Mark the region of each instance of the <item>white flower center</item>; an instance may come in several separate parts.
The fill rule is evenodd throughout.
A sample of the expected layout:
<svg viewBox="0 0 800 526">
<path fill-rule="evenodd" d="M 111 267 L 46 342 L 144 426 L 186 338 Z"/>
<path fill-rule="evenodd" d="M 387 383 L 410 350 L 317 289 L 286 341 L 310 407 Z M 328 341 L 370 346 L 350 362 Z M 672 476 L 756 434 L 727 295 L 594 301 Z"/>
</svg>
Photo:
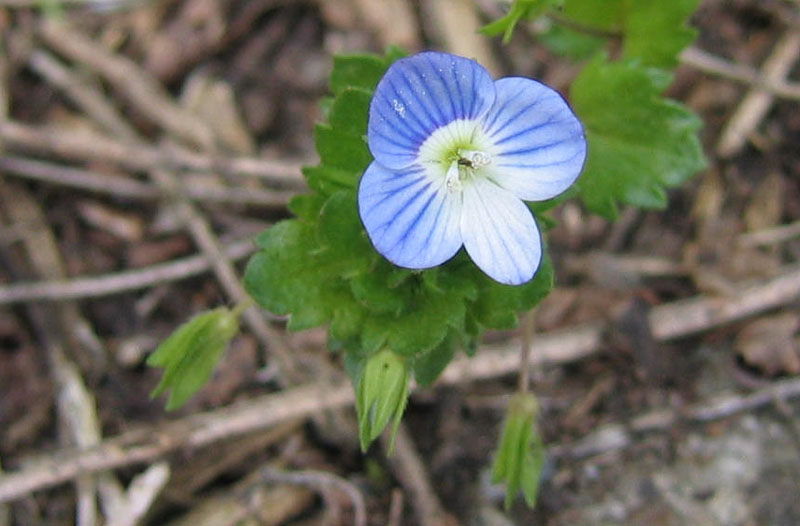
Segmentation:
<svg viewBox="0 0 800 526">
<path fill-rule="evenodd" d="M 456 120 L 434 131 L 421 146 L 418 152 L 417 160 L 426 169 L 426 173 L 433 181 L 444 185 L 448 192 L 462 192 L 463 186 L 476 177 L 485 176 L 483 169 L 491 164 L 491 143 L 483 132 L 480 121 Z"/>
</svg>

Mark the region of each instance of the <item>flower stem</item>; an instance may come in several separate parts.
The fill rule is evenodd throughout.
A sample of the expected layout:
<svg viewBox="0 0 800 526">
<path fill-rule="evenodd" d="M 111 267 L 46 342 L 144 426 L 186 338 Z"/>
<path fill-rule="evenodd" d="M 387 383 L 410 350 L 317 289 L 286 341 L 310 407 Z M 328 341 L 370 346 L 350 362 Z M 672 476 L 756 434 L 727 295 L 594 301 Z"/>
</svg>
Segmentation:
<svg viewBox="0 0 800 526">
<path fill-rule="evenodd" d="M 526 393 L 529 391 L 530 377 L 530 356 L 532 344 L 532 337 L 534 328 L 535 314 L 535 309 L 526 313 L 522 316 L 521 327 L 521 344 L 520 361 L 518 385 L 518 389 L 520 393 Z"/>
<path fill-rule="evenodd" d="M 244 311 L 255 305 L 255 301 L 249 296 L 241 301 L 233 308 L 232 313 L 234 317 L 239 318 Z"/>
</svg>

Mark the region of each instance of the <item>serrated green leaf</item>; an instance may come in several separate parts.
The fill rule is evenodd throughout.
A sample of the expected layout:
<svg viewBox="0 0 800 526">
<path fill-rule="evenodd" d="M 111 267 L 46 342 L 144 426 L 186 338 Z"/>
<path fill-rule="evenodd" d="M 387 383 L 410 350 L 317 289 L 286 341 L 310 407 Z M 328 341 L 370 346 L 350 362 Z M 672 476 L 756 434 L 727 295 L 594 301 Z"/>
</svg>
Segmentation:
<svg viewBox="0 0 800 526">
<path fill-rule="evenodd" d="M 160 382 L 150 396 L 154 398 L 169 388 L 170 392 L 166 408 L 172 410 L 179 408 L 194 394 L 207 383 L 222 353 L 230 341 L 239 332 L 238 316 L 224 306 L 195 316 L 183 324 L 154 351 L 147 360 L 147 364 L 152 367 L 162 367 L 164 371 Z"/>
<path fill-rule="evenodd" d="M 331 318 L 337 297 L 346 292 L 337 287 L 344 287 L 312 254 L 317 247 L 313 244 L 316 236 L 312 225 L 304 224 L 296 220 L 287 220 L 279 223 L 268 229 L 257 238 L 257 244 L 263 249 L 251 257 L 246 269 L 244 283 L 248 292 L 259 305 L 276 314 L 291 314 L 289 329 L 298 330 L 327 323 Z"/>
<path fill-rule="evenodd" d="M 319 194 L 324 200 L 329 196 L 343 189 L 353 188 L 361 175 L 362 172 L 325 165 L 303 167 L 302 171 L 307 181 L 310 188 Z"/>
<path fill-rule="evenodd" d="M 697 31 L 687 26 L 687 21 L 697 7 L 700 0 L 566 0 L 564 7 L 565 20 L 587 28 L 612 34 L 617 33 L 623 38 L 623 54 L 625 58 L 636 59 L 645 65 L 666 68 L 671 68 L 677 65 L 679 52 L 694 40 Z"/>
<path fill-rule="evenodd" d="M 427 352 L 442 342 L 450 329 L 463 327 L 466 309 L 464 300 L 452 297 L 451 295 L 420 288 L 407 305 L 406 309 L 397 316 L 374 314 L 365 321 L 362 337 L 362 344 L 366 352 L 372 352 L 382 347 L 387 347 L 401 355 L 414 356 Z"/>
<path fill-rule="evenodd" d="M 669 76 L 663 71 L 631 62 L 609 63 L 603 56 L 586 66 L 573 83 L 571 91 L 571 99 L 578 114 L 585 126 L 589 153 L 585 169 L 577 183 L 582 199 L 590 210 L 609 218 L 616 217 L 618 201 L 646 208 L 663 207 L 666 203 L 665 188 L 679 185 L 704 167 L 705 163 L 697 133 L 701 125 L 699 118 L 679 103 L 662 97 L 661 93 L 669 81 Z"/>
<path fill-rule="evenodd" d="M 336 98 L 330 111 L 329 120 L 330 125 L 339 132 L 350 134 L 356 137 L 361 137 L 366 136 L 369 108 L 373 92 L 358 88 L 348 88 L 341 91 Z"/>
<path fill-rule="evenodd" d="M 334 57 L 333 69 L 331 74 L 330 85 L 331 91 L 337 95 L 348 88 L 357 88 L 372 91 L 391 63 L 382 57 L 375 55 L 342 55 Z"/>
<path fill-rule="evenodd" d="M 563 14 L 567 19 L 580 25 L 610 32 L 619 30 L 624 20 L 624 8 L 628 0 L 565 0 L 563 8 Z"/>
<path fill-rule="evenodd" d="M 372 160 L 366 141 L 363 137 L 342 133 L 326 124 L 316 124 L 315 129 L 315 138 L 317 150 L 321 159 L 321 165 L 338 168 L 350 171 L 356 175 L 349 181 L 351 186 L 355 186 L 360 176 Z"/>
<path fill-rule="evenodd" d="M 409 304 L 413 296 L 413 288 L 400 286 L 392 281 L 394 267 L 382 258 L 377 261 L 375 266 L 368 271 L 353 277 L 350 283 L 354 297 L 372 311 L 381 313 L 397 315 Z"/>
<path fill-rule="evenodd" d="M 326 260 L 329 272 L 345 278 L 350 278 L 367 270 L 377 258 L 359 218 L 356 194 L 354 190 L 343 190 L 334 194 L 327 200 L 320 213 L 318 224 L 318 249 L 315 253 L 318 259 Z"/>
<path fill-rule="evenodd" d="M 430 386 L 438 378 L 441 373 L 454 357 L 457 345 L 461 337 L 459 333 L 451 330 L 450 334 L 447 336 L 443 342 L 430 351 L 419 356 L 414 360 L 413 364 L 414 376 L 418 384 L 422 386 Z"/>
<path fill-rule="evenodd" d="M 315 192 L 308 194 L 300 194 L 292 197 L 289 202 L 288 206 L 290 211 L 296 215 L 300 219 L 307 222 L 317 222 L 320 211 L 326 200 L 324 195 Z"/>
<path fill-rule="evenodd" d="M 643 64 L 666 68 L 670 68 L 678 65 L 678 54 L 697 37 L 697 30 L 686 25 L 688 19 L 697 8 L 699 0 L 629 0 L 628 9 L 625 24 L 625 37 L 623 51 L 624 57 L 640 59 Z"/>
<path fill-rule="evenodd" d="M 360 304 L 350 294 L 342 294 L 340 297 L 340 302 L 334 309 L 329 329 L 329 341 L 339 342 L 343 345 L 347 342 L 358 339 L 365 318 L 368 314 L 367 310 Z"/>
</svg>

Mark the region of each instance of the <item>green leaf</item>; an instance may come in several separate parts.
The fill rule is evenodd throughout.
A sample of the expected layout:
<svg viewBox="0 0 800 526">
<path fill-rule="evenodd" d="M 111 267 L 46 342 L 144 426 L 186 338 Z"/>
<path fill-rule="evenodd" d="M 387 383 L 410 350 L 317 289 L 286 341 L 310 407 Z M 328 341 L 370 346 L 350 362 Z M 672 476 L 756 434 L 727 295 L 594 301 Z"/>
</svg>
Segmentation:
<svg viewBox="0 0 800 526">
<path fill-rule="evenodd" d="M 687 26 L 687 20 L 697 8 L 699 0 L 629 0 L 627 16 L 625 22 L 625 37 L 623 51 L 624 57 L 640 59 L 643 64 L 666 68 L 675 67 L 678 63 L 678 54 L 697 37 L 697 31 Z"/>
<path fill-rule="evenodd" d="M 330 88 L 334 94 L 338 95 L 347 88 L 359 88 L 370 92 L 374 90 L 378 82 L 386 71 L 391 63 L 405 55 L 404 51 L 396 47 L 390 47 L 387 51 L 385 57 L 374 55 L 340 55 L 334 57 L 334 63 L 330 81 Z"/>
<path fill-rule="evenodd" d="M 366 352 L 373 352 L 382 347 L 387 347 L 402 355 L 413 356 L 427 352 L 442 342 L 451 327 L 458 329 L 463 327 L 466 309 L 464 299 L 453 298 L 450 294 L 439 292 L 420 286 L 402 312 L 395 316 L 375 313 L 365 321 L 362 337 L 362 344 Z"/>
<path fill-rule="evenodd" d="M 353 135 L 357 137 L 364 137 L 367 132 L 368 115 L 372 92 L 358 88 L 347 88 L 340 92 L 333 103 L 329 117 L 329 124 L 339 132 Z"/>
<path fill-rule="evenodd" d="M 623 54 L 625 58 L 638 60 L 645 65 L 667 68 L 671 68 L 677 65 L 679 52 L 695 39 L 697 31 L 687 26 L 688 19 L 697 8 L 699 0 L 566 0 L 564 7 L 564 18 L 566 22 L 611 35 L 616 33 L 623 38 Z"/>
<path fill-rule="evenodd" d="M 618 30 L 621 26 L 624 19 L 624 8 L 627 0 L 565 0 L 563 10 L 564 16 L 569 20 L 586 27 L 611 32 Z"/>
<path fill-rule="evenodd" d="M 316 237 L 312 226 L 292 219 L 278 223 L 261 234 L 256 241 L 262 249 L 251 257 L 246 269 L 244 283 L 248 292 L 262 307 L 276 314 L 291 314 L 289 329 L 298 330 L 324 324 L 331 319 L 338 296 L 345 293 L 343 286 L 312 253 L 317 248 L 314 243 Z"/>
<path fill-rule="evenodd" d="M 470 311 L 483 326 L 493 329 L 511 329 L 517 326 L 520 313 L 531 309 L 547 296 L 553 287 L 554 280 L 551 262 L 545 251 L 540 268 L 532 280 L 522 285 L 514 286 L 500 284 L 481 274 L 480 278 L 480 289 L 477 301 L 470 307 Z"/>
<path fill-rule="evenodd" d="M 677 186 L 705 167 L 705 161 L 697 134 L 702 122 L 694 113 L 675 101 L 663 98 L 661 94 L 669 83 L 670 77 L 666 72 L 631 62 L 610 63 L 603 57 L 599 57 L 584 68 L 571 87 L 571 99 L 576 111 L 585 125 L 589 154 L 584 171 L 577 183 L 581 197 L 589 209 L 608 218 L 616 217 L 618 201 L 646 208 L 660 208 L 666 205 L 665 188 Z"/>
<path fill-rule="evenodd" d="M 320 213 L 318 227 L 318 249 L 314 251 L 317 259 L 324 259 L 327 263 L 328 272 L 347 278 L 367 271 L 377 256 L 369 241 L 358 214 L 357 196 L 355 190 L 343 190 L 334 194 L 327 200 Z"/>
<path fill-rule="evenodd" d="M 412 301 L 414 292 L 413 288 L 402 286 L 403 283 L 393 283 L 394 267 L 384 259 L 380 258 L 373 269 L 356 276 L 350 281 L 352 291 L 356 299 L 363 303 L 370 310 L 376 312 L 397 315 Z"/>
<path fill-rule="evenodd" d="M 462 335 L 452 329 L 443 342 L 430 351 L 419 356 L 414 360 L 413 365 L 414 375 L 417 382 L 422 386 L 430 386 L 439 376 L 455 355 L 456 348 Z"/>
<path fill-rule="evenodd" d="M 225 307 L 221 307 L 204 313 L 198 314 L 182 325 L 160 345 L 147 360 L 148 366 L 164 368 L 164 372 L 160 382 L 150 395 L 154 398 L 169 388 L 170 392 L 167 404 L 167 411 L 179 408 L 195 393 L 207 383 L 222 353 L 230 341 L 239 332 L 238 315 Z"/>
<path fill-rule="evenodd" d="M 321 196 L 323 201 L 329 196 L 343 189 L 353 188 L 361 176 L 361 172 L 350 169 L 346 169 L 325 165 L 319 165 L 317 166 L 307 166 L 302 169 L 310 188 L 316 192 Z"/>
<path fill-rule="evenodd" d="M 537 18 L 547 10 L 560 4 L 564 0 L 515 0 L 507 14 L 503 17 L 481 28 L 480 32 L 489 36 L 495 36 L 503 33 L 503 43 L 508 43 L 513 33 L 514 28 L 519 21 L 524 18 L 530 20 Z"/>
<path fill-rule="evenodd" d="M 537 39 L 555 54 L 563 56 L 573 60 L 582 60 L 590 57 L 602 49 L 607 43 L 606 39 L 581 32 L 554 22 L 547 31 L 537 35 Z"/>
<path fill-rule="evenodd" d="M 311 193 L 309 194 L 300 194 L 292 197 L 288 204 L 289 210 L 302 220 L 308 222 L 316 222 L 322 207 L 327 198 L 319 193 Z"/>
<path fill-rule="evenodd" d="M 325 124 L 316 124 L 315 131 L 316 147 L 321 159 L 321 164 L 328 167 L 334 167 L 349 171 L 355 175 L 349 180 L 350 186 L 355 186 L 360 176 L 372 160 L 366 141 L 363 137 L 341 132 Z"/>
</svg>

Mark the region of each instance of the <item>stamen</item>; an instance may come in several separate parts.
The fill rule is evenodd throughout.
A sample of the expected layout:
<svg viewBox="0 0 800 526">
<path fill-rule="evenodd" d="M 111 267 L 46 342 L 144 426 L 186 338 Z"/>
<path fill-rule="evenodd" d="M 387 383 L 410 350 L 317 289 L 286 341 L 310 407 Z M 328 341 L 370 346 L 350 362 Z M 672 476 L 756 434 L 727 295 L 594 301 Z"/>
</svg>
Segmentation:
<svg viewBox="0 0 800 526">
<path fill-rule="evenodd" d="M 445 179 L 445 185 L 448 191 L 452 193 L 456 192 L 461 191 L 462 187 L 458 162 L 452 162 L 450 166 L 447 171 Z"/>
<path fill-rule="evenodd" d="M 464 158 L 469 160 L 474 168 L 479 168 L 490 164 L 491 160 L 491 156 L 486 153 L 481 151 L 471 150 L 461 150 L 460 155 Z"/>
</svg>

